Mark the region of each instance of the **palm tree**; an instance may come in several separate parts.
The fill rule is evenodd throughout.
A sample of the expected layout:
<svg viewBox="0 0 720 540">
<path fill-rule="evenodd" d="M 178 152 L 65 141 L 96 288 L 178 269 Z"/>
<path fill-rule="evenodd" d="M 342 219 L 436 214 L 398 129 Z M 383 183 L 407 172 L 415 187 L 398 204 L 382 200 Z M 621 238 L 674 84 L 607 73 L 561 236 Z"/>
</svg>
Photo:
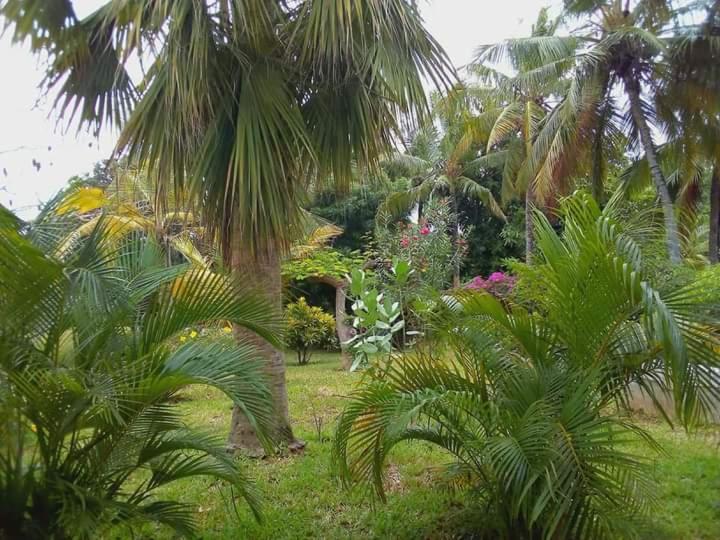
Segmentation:
<svg viewBox="0 0 720 540">
<path fill-rule="evenodd" d="M 397 218 L 405 217 L 417 206 L 422 214 L 422 203 L 436 195 L 447 196 L 450 200 L 454 222 L 451 226 L 451 235 L 455 241 L 461 234 L 459 203 L 461 198 L 485 205 L 495 216 L 505 219 L 504 214 L 490 190 L 471 177 L 470 164 L 476 157 L 481 144 L 477 127 L 470 111 L 462 103 L 464 90 L 456 88 L 454 93 L 434 109 L 442 124 L 442 132 L 433 125 L 428 124 L 414 132 L 406 145 L 408 151 L 392 155 L 385 161 L 385 166 L 394 168 L 413 178 L 413 185 L 407 190 L 391 193 L 379 208 L 378 213 Z M 453 272 L 453 286 L 458 287 L 460 283 L 459 258 Z"/>
<path fill-rule="evenodd" d="M 720 97 L 720 55 L 718 51 L 720 24 L 720 1 L 716 0 L 707 6 L 707 15 L 703 24 L 691 28 L 672 42 L 668 54 L 670 61 L 670 75 L 666 78 L 657 98 L 657 108 L 668 138 L 674 143 L 676 155 L 683 164 L 690 164 L 683 167 L 681 194 L 700 195 L 695 176 L 692 174 L 693 164 L 705 162 L 712 169 L 709 194 L 710 224 L 708 247 L 708 258 L 713 264 L 718 262 L 720 245 Z"/>
<path fill-rule="evenodd" d="M 136 232 L 150 235 L 163 246 L 169 264 L 176 254 L 199 267 L 209 268 L 214 258 L 212 244 L 206 237 L 206 231 L 196 214 L 185 211 L 186 205 L 181 194 L 170 194 L 168 202 L 158 197 L 145 171 L 121 163 L 110 164 L 112 180 L 107 186 L 86 185 L 81 183 L 70 186 L 43 207 L 43 218 L 35 224 L 35 228 L 46 227 L 52 222 L 75 221 L 75 226 L 59 228 L 67 234 L 55 245 L 56 254 L 63 256 L 78 240 L 91 234 L 102 219 L 105 225 L 105 234 L 120 239 L 130 233 Z"/>
<path fill-rule="evenodd" d="M 532 309 L 499 300 L 489 294 L 465 291 L 439 299 L 436 332 L 442 339 L 416 354 L 394 358 L 356 391 L 341 416 L 333 451 L 339 472 L 347 484 L 364 483 L 383 497 L 383 467 L 393 447 L 406 441 L 424 441 L 441 447 L 455 459 L 449 471 L 454 482 L 473 488 L 497 523 L 494 538 L 615 538 L 628 535 L 628 527 L 649 509 L 653 489 L 647 464 L 627 443 L 656 445 L 646 431 L 612 411 L 626 407 L 629 396 L 640 388 L 654 399 L 669 421 L 672 411 L 660 406 L 660 398 L 670 394 L 677 419 L 688 427 L 715 411 L 720 397 L 717 352 L 720 326 L 712 311 L 718 309 L 718 284 L 709 280 L 661 295 L 646 278 L 641 252 L 615 213 L 617 198 L 601 211 L 592 198 L 582 192 L 564 201 L 560 209 L 566 227 L 560 236 L 541 212 L 534 213 L 538 253 L 532 269 L 520 277 L 546 287 Z"/>
<path fill-rule="evenodd" d="M 526 260 L 530 261 L 534 248 L 532 211 L 535 199 L 532 178 L 534 173 L 528 167 L 533 145 L 542 121 L 552 108 L 552 102 L 564 93 L 567 83 L 564 77 L 572 65 L 571 57 L 575 43 L 575 39 L 554 36 L 562 19 L 549 20 L 547 7 L 540 11 L 529 40 L 522 40 L 519 47 L 511 40 L 500 44 L 481 46 L 474 62 L 468 69 L 477 81 L 470 89 L 479 101 L 491 126 L 487 135 L 487 152 L 474 162 L 477 167 L 499 169 L 502 174 L 502 199 L 505 204 L 519 194 L 524 197 L 526 214 Z M 508 61 L 514 73 L 508 76 L 494 66 L 500 61 Z"/>
<path fill-rule="evenodd" d="M 132 234 L 119 243 L 105 235 L 107 224 L 100 219 L 93 231 L 59 259 L 31 242 L 26 225 L 0 206 L 0 379 L 3 383 L 0 396 L 0 536 L 11 538 L 95 538 L 112 526 L 152 522 L 171 527 L 178 535 L 194 536 L 194 505 L 163 498 L 163 487 L 182 478 L 208 476 L 228 482 L 259 513 L 259 499 L 255 487 L 225 448 L 224 441 L 186 427 L 174 404 L 177 395 L 190 385 L 207 385 L 219 389 L 244 411 L 268 446 L 272 435 L 271 398 L 256 351 L 247 343 L 228 344 L 193 340 L 180 345 L 178 337 L 187 327 L 226 320 L 250 329 L 276 344 L 280 327 L 278 315 L 262 300 L 226 277 L 184 265 L 168 267 L 160 245 Z"/>
<path fill-rule="evenodd" d="M 595 149 L 599 141 L 613 139 L 618 119 L 626 112 L 624 126 L 631 139 L 638 142 L 647 157 L 652 180 L 663 210 L 668 254 L 673 263 L 679 263 L 681 259 L 679 234 L 672 197 L 665 177 L 658 162 L 656 145 L 651 128 L 655 110 L 643 93 L 654 91 L 667 72 L 668 47 L 674 37 L 664 35 L 667 24 L 676 15 L 669 1 L 662 0 L 655 2 L 640 0 L 632 7 L 630 1 L 612 0 L 587 2 L 580 0 L 569 0 L 565 5 L 566 15 L 590 18 L 590 23 L 585 25 L 578 31 L 574 70 L 566 96 L 547 118 L 533 148 L 532 169 L 538 171 L 535 180 L 536 186 L 552 185 L 558 175 L 572 174 L 578 166 L 578 158 Z M 617 90 L 623 90 L 627 102 L 627 111 L 615 96 Z"/>
<path fill-rule="evenodd" d="M 399 113 L 421 118 L 427 112 L 423 74 L 439 84 L 448 82 L 449 63 L 443 51 L 425 30 L 415 2 L 403 0 L 374 1 L 316 0 L 181 0 L 169 2 L 110 0 L 88 17 L 79 21 L 70 1 L 49 4 L 35 0 L 10 0 L 3 5 L 2 14 L 15 25 L 15 39 L 30 37 L 33 49 L 51 54 L 46 84 L 59 90 L 58 110 L 96 129 L 109 125 L 123 127 L 117 149 L 152 173 L 161 194 L 166 193 L 171 178 L 177 191 L 188 192 L 211 235 L 217 234 L 226 261 L 279 308 L 281 300 L 280 260 L 301 222 L 300 206 L 309 181 L 330 179 L 342 189 L 350 182 L 353 162 L 370 167 L 393 140 Z M 253 341 L 264 355 L 276 409 L 276 427 L 292 448 L 297 444 L 288 420 L 283 353 L 266 341 L 238 327 L 237 339 Z M 230 446 L 260 448 L 242 411 L 236 408 L 230 439 Z M 139 85 L 134 85 L 124 66 L 134 56 L 149 64 Z"/>
<path fill-rule="evenodd" d="M 710 231 L 708 245 L 708 257 L 711 262 L 718 262 L 718 221 L 720 217 L 720 116 L 720 100 L 717 96 L 720 89 L 717 64 L 720 60 L 717 53 L 717 32 L 720 25 L 718 18 L 720 2 L 714 2 L 709 8 L 704 24 L 689 28 L 670 42 L 667 50 L 668 72 L 656 94 L 655 105 L 659 122 L 667 142 L 658 147 L 657 160 L 670 186 L 674 189 L 679 211 L 679 227 L 683 241 L 692 236 L 697 220 L 697 209 L 702 195 L 701 190 L 706 171 L 710 168 Z M 647 155 L 642 155 L 622 174 L 623 188 L 628 193 L 635 192 L 652 183 Z"/>
</svg>

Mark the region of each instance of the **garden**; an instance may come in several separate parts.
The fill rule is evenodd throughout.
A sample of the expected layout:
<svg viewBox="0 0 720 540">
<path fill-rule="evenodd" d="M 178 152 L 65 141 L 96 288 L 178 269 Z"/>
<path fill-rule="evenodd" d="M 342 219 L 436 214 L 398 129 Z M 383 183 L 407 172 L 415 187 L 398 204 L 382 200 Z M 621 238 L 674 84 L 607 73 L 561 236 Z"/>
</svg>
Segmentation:
<svg viewBox="0 0 720 540">
<path fill-rule="evenodd" d="M 720 143 L 720 2 L 565 0 L 560 10 L 541 9 L 528 36 L 479 46 L 470 65 L 458 69 L 427 29 L 416 1 L 304 0 L 295 2 L 254 0 L 106 1 L 86 17 L 69 1 L 4 0 L 0 5 L 5 31 L 43 61 L 42 86 L 64 124 L 92 132 L 117 130 L 117 147 L 90 173 L 76 175 L 27 218 L 0 204 L 0 538 L 212 538 L 712 539 L 720 537 Z"/>
</svg>

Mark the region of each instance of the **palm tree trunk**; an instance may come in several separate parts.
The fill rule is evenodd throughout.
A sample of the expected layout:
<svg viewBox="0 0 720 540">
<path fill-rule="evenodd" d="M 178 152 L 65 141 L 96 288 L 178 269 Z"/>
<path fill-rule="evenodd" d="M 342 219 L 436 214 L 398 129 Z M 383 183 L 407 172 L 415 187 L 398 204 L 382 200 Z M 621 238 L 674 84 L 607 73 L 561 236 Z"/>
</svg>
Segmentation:
<svg viewBox="0 0 720 540">
<path fill-rule="evenodd" d="M 458 242 L 460 236 L 459 207 L 456 193 L 453 191 L 451 194 L 453 216 L 452 233 L 452 243 L 453 249 L 457 250 Z M 452 285 L 454 289 L 458 289 L 460 286 L 460 258 L 456 256 L 453 271 Z"/>
<path fill-rule="evenodd" d="M 289 422 L 284 353 L 262 338 L 246 328 L 236 326 L 233 331 L 238 342 L 251 344 L 256 347 L 264 363 L 264 367 L 274 404 L 274 422 L 272 435 L 278 443 L 286 443 L 291 450 L 302 448 L 303 443 L 295 439 Z M 280 314 L 282 306 L 281 260 L 276 250 L 270 247 L 262 254 L 252 254 L 238 245 L 233 245 L 231 259 L 233 271 L 240 275 L 243 283 L 248 285 L 259 293 L 264 295 Z M 240 450 L 249 455 L 258 457 L 264 455 L 264 450 L 252 426 L 245 415 L 239 407 L 234 406 L 228 445 L 231 450 Z"/>
<path fill-rule="evenodd" d="M 533 212 L 534 205 L 533 200 L 534 200 L 532 187 L 528 186 L 525 196 L 525 257 L 527 265 L 532 263 L 532 258 L 535 247 Z"/>
<path fill-rule="evenodd" d="M 709 240 L 709 259 L 711 264 L 717 264 L 720 258 L 719 248 L 720 250 L 720 162 L 716 162 L 713 168 L 710 190 L 710 217 Z"/>
<path fill-rule="evenodd" d="M 650 129 L 641 106 L 639 81 L 633 79 L 631 74 L 625 76 L 624 82 L 630 105 L 632 116 L 645 152 L 652 178 L 663 209 L 666 234 L 666 241 L 669 257 L 672 263 L 677 264 L 681 262 L 680 240 L 673 202 L 665 179 L 658 162 L 657 155 Z"/>
</svg>

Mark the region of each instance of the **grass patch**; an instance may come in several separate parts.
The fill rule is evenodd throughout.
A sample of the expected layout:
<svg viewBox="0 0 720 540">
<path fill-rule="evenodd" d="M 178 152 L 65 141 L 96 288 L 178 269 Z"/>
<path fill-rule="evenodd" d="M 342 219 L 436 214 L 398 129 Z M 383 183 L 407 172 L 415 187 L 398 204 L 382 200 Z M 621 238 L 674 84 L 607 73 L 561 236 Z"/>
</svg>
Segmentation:
<svg viewBox="0 0 720 540">
<path fill-rule="evenodd" d="M 248 461 L 244 464 L 257 481 L 264 498 L 264 522 L 258 524 L 240 500 L 234 508 L 231 493 L 227 486 L 198 479 L 179 482 L 168 489 L 172 497 L 196 505 L 197 518 L 203 538 L 297 539 L 302 538 L 456 538 L 470 535 L 473 527 L 483 519 L 482 514 L 468 505 L 464 494 L 447 491 L 433 469 L 448 462 L 449 457 L 426 443 L 403 444 L 391 454 L 388 478 L 388 503 L 373 508 L 371 500 L 358 491 L 348 492 L 342 489 L 330 470 L 330 448 L 335 422 L 345 398 L 362 376 L 341 371 L 338 355 L 316 353 L 308 366 L 297 366 L 292 355 L 288 355 L 288 389 L 292 422 L 297 435 L 308 443 L 303 455 Z M 667 454 L 657 457 L 654 468 L 659 485 L 659 504 L 650 529 L 643 536 L 648 539 L 720 539 L 720 466 L 717 431 L 707 431 L 691 437 L 650 420 L 642 422 L 665 447 Z M 190 425 L 225 435 L 230 423 L 231 403 L 218 392 L 198 387 L 189 392 L 179 404 Z M 140 533 L 144 537 L 163 538 L 169 533 L 163 529 L 144 528 Z"/>
</svg>

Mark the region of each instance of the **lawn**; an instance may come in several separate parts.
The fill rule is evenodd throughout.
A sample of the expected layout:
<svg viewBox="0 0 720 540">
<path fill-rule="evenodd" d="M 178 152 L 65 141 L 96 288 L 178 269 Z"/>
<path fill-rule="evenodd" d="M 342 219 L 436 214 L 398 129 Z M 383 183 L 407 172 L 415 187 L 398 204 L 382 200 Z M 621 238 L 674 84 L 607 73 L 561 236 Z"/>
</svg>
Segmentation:
<svg viewBox="0 0 720 540">
<path fill-rule="evenodd" d="M 358 491 L 348 493 L 335 481 L 330 468 L 330 450 L 335 418 L 360 375 L 341 372 L 339 358 L 332 354 L 315 354 L 309 366 L 297 366 L 288 354 L 288 388 L 292 421 L 298 436 L 308 442 L 304 454 L 246 462 L 262 491 L 264 499 L 264 520 L 259 524 L 240 501 L 234 509 L 229 488 L 204 480 L 181 481 L 172 487 L 172 496 L 197 505 L 197 518 L 204 538 L 241 538 L 264 539 L 303 538 L 472 538 L 472 531 L 483 519 L 482 511 L 469 505 L 465 495 L 447 489 L 434 469 L 447 461 L 447 456 L 426 444 L 405 445 L 391 455 L 387 477 L 388 501 L 373 508 L 371 500 Z M 666 449 L 668 454 L 656 457 L 654 470 L 659 484 L 657 510 L 643 538 L 651 539 L 720 539 L 720 461 L 718 454 L 718 432 L 714 430 L 689 437 L 658 422 L 646 420 L 645 424 Z M 197 387 L 180 403 L 190 425 L 225 434 L 230 422 L 230 403 L 218 393 Z M 157 538 L 167 534 L 166 530 L 145 528 L 142 536 Z"/>
</svg>

